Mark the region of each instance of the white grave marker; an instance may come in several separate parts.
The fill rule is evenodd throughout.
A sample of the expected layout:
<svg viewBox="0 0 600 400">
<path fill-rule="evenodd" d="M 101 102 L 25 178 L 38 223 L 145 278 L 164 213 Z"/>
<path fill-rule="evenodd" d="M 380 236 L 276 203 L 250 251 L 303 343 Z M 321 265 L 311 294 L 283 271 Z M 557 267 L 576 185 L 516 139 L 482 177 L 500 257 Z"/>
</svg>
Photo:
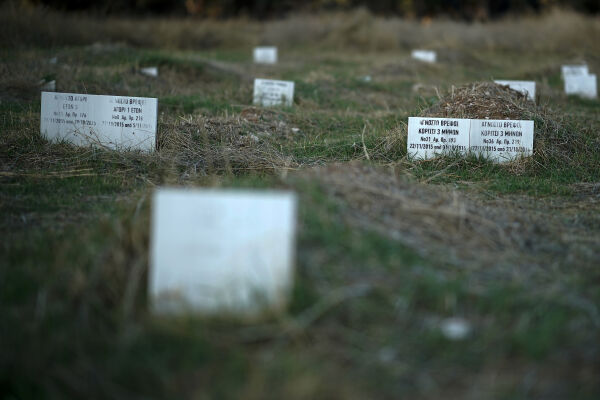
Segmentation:
<svg viewBox="0 0 600 400">
<path fill-rule="evenodd" d="M 40 132 L 49 140 L 65 140 L 78 145 L 84 146 L 94 144 L 109 147 L 115 149 L 139 149 L 149 151 L 155 149 L 157 124 L 157 98 L 151 98 L 120 96 L 111 96 L 65 93 L 58 93 L 42 92 L 41 105 L 41 121 Z"/>
<path fill-rule="evenodd" d="M 292 106 L 294 91 L 294 82 L 290 81 L 286 81 L 263 79 L 255 79 L 254 84 L 253 102 L 255 105 L 270 106 L 275 106 L 279 105 Z"/>
<path fill-rule="evenodd" d="M 416 159 L 424 159 L 433 158 L 437 154 L 459 153 L 466 154 L 469 148 L 469 136 L 470 124 L 469 120 L 463 119 L 437 118 L 431 118 L 409 117 L 408 128 L 407 151 L 408 155 Z"/>
<path fill-rule="evenodd" d="M 435 63 L 437 59 L 437 54 L 435 51 L 425 50 L 413 50 L 411 54 L 412 58 L 423 62 L 430 63 Z"/>
<path fill-rule="evenodd" d="M 534 121 L 512 120 L 475 120 L 471 120 L 470 137 L 470 151 L 479 155 L 483 155 L 496 162 L 506 162 L 522 156 L 529 156 L 533 154 L 533 147 L 534 125 Z"/>
<path fill-rule="evenodd" d="M 139 69 L 141 70 L 139 71 L 144 75 L 152 77 L 158 77 L 158 67 L 147 67 Z"/>
<path fill-rule="evenodd" d="M 253 53 L 253 58 L 255 63 L 266 64 L 277 64 L 277 47 L 255 47 Z"/>
<path fill-rule="evenodd" d="M 494 83 L 501 85 L 509 86 L 509 88 L 522 93 L 528 97 L 531 101 L 535 101 L 536 87 L 536 83 L 533 81 L 522 81 L 500 80 L 495 80 Z"/>
<path fill-rule="evenodd" d="M 151 237 L 149 291 L 151 295 L 153 311 L 160 314 L 193 312 L 214 313 L 254 314 L 264 309 L 278 309 L 284 306 L 292 286 L 296 215 L 296 195 L 290 192 L 260 192 L 225 190 L 214 190 L 158 189 L 154 194 Z"/>
<path fill-rule="evenodd" d="M 563 79 L 568 76 L 577 75 L 588 75 L 589 73 L 588 66 L 586 65 L 563 65 L 561 68 L 561 72 Z"/>
<path fill-rule="evenodd" d="M 590 74 L 588 75 L 566 75 L 564 79 L 564 87 L 566 95 L 577 95 L 586 98 L 593 99 L 597 98 L 597 78 L 595 74 Z"/>
</svg>

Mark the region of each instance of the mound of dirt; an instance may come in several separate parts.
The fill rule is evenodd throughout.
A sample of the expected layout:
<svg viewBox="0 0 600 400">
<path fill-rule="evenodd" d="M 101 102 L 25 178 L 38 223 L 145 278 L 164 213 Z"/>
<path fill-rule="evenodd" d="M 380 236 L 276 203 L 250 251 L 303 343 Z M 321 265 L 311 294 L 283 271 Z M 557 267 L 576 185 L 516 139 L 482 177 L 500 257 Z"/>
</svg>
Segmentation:
<svg viewBox="0 0 600 400">
<path fill-rule="evenodd" d="M 260 170 L 269 171 L 288 168 L 293 165 L 292 160 L 284 155 L 273 146 L 271 137 L 284 138 L 289 138 L 293 136 L 292 128 L 284 121 L 279 120 L 270 115 L 256 115 L 252 111 L 244 110 L 243 115 L 224 118 L 218 117 L 163 121 L 161 125 L 161 134 L 159 138 L 159 147 L 162 153 L 170 156 L 181 169 L 192 171 L 196 173 L 206 174 L 216 171 L 225 171 Z"/>
<path fill-rule="evenodd" d="M 524 119 L 536 111 L 536 105 L 527 99 L 525 95 L 506 86 L 496 84 L 492 82 L 479 82 L 456 88 L 454 88 L 435 105 L 421 112 L 422 117 L 440 117 L 486 119 Z"/>
<path fill-rule="evenodd" d="M 496 84 L 492 82 L 479 82 L 452 89 L 436 104 L 422 111 L 419 116 L 426 117 L 436 117 L 482 119 L 500 119 L 535 120 L 534 147 L 534 155 L 522 162 L 505 164 L 516 173 L 521 173 L 539 168 L 545 169 L 552 164 L 561 166 L 565 168 L 570 167 L 582 171 L 590 166 L 587 160 L 594 159 L 600 150 L 600 138 L 588 122 L 554 110 L 545 105 L 537 106 L 524 95 L 505 86 Z"/>
</svg>

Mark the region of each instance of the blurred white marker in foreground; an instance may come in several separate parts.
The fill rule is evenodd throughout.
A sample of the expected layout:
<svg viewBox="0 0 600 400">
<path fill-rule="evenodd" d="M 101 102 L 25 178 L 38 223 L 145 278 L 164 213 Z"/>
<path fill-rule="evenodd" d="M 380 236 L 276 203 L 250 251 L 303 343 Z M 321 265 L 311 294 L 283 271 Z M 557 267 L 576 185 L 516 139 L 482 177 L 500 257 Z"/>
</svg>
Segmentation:
<svg viewBox="0 0 600 400">
<path fill-rule="evenodd" d="M 149 291 L 151 295 L 152 310 L 159 314 L 179 314 L 189 312 L 216 314 L 254 315 L 267 309 L 276 310 L 284 307 L 292 285 L 296 216 L 296 195 L 289 192 L 261 192 L 226 190 L 206 190 L 166 189 L 157 189 L 154 195 L 151 237 Z"/>
<path fill-rule="evenodd" d="M 411 54 L 412 58 L 423 62 L 430 63 L 435 63 L 437 59 L 437 54 L 435 51 L 425 50 L 413 50 Z"/>
<path fill-rule="evenodd" d="M 440 329 L 442 333 L 447 339 L 456 341 L 465 339 L 469 335 L 471 331 L 471 327 L 469 322 L 462 318 L 456 317 L 451 318 L 447 318 L 441 321 L 440 325 Z"/>
<path fill-rule="evenodd" d="M 254 48 L 253 54 L 253 58 L 255 63 L 264 64 L 277 64 L 277 47 L 268 46 L 270 47 L 258 47 Z"/>
</svg>

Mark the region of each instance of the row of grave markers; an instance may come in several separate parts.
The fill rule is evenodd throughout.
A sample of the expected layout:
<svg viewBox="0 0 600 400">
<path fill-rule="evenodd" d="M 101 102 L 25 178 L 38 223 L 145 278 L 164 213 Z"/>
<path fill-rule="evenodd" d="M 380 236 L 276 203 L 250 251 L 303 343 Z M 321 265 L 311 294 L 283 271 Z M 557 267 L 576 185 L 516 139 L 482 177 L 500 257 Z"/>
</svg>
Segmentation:
<svg viewBox="0 0 600 400">
<path fill-rule="evenodd" d="M 153 195 L 150 251 L 149 292 L 152 311 L 159 314 L 177 314 L 191 312 L 211 313 L 252 314 L 284 307 L 293 284 L 297 197 L 292 192 L 266 192 L 194 189 L 158 188 Z M 116 149 L 133 148 L 149 151 L 156 149 L 157 113 L 158 100 L 153 98 L 42 92 L 41 131 L 47 138 L 57 140 L 64 139 L 79 145 L 95 144 Z M 534 121 L 484 120 L 409 117 L 407 153 L 417 159 L 427 159 L 443 153 L 483 154 L 499 163 L 532 154 Z M 283 104 L 291 107 L 295 82 L 255 79 L 253 103 L 267 106 Z M 277 63 L 277 48 L 255 52 L 255 62 Z M 500 81 L 535 98 L 535 84 Z M 158 71 L 146 71 L 151 75 Z"/>
</svg>

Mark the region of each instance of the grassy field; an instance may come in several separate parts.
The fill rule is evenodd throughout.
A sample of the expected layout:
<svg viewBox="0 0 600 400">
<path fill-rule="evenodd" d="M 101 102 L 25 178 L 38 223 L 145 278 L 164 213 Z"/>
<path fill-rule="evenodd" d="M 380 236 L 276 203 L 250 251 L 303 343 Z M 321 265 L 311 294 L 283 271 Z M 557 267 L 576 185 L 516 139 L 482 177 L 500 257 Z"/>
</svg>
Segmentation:
<svg viewBox="0 0 600 400">
<path fill-rule="evenodd" d="M 102 21 L 35 10 L 17 10 L 8 3 L 0 11 L 0 303 L 0 395 L 3 399 L 106 398 L 149 399 L 262 398 L 425 399 L 597 399 L 600 391 L 600 102 L 563 95 L 560 64 L 586 61 L 592 72 L 600 73 L 600 20 L 567 13 L 470 25 L 447 21 L 419 22 L 376 18 L 364 12 L 297 17 L 262 24 L 245 20 L 214 22 L 159 19 Z M 300 199 L 295 286 L 287 312 L 249 323 L 221 318 L 155 318 L 146 311 L 146 291 L 150 197 L 159 185 L 291 189 Z M 40 95 L 37 81 L 56 78 L 57 91 L 158 97 L 160 150 L 152 154 L 77 147 L 44 141 L 39 132 Z M 492 101 L 502 116 L 535 120 L 535 151 L 530 159 L 500 166 L 481 159 L 447 157 L 418 163 L 406 158 L 406 125 L 408 116 L 439 114 L 442 104 L 467 116 L 485 117 Z M 295 80 L 294 107 L 269 109 L 251 106 L 253 77 Z M 536 106 L 505 90 L 490 96 L 486 85 L 472 85 L 493 79 L 535 79 L 540 95 Z M 251 47 L 262 42 L 279 46 L 280 62 L 275 66 L 252 65 Z M 451 317 L 471 327 L 464 340 L 450 340 L 440 330 Z M 433 66 L 411 60 L 410 49 L 417 46 L 439 50 L 439 62 Z M 145 66 L 159 66 L 159 78 L 146 77 L 136 71 Z M 460 105 L 453 92 L 467 93 Z"/>
</svg>

